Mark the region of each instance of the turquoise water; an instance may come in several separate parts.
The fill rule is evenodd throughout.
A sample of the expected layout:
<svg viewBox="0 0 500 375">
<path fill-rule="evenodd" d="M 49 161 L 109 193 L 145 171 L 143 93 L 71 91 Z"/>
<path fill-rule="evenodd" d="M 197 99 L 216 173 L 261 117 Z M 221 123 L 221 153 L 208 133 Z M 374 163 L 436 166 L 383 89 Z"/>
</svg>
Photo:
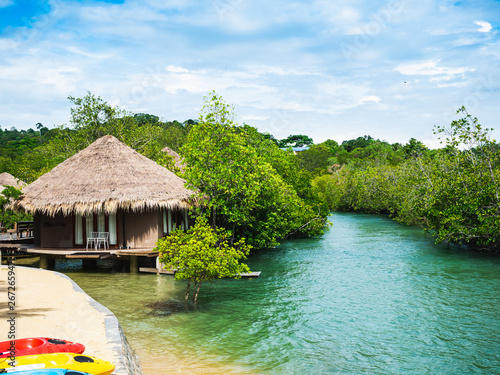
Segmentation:
<svg viewBox="0 0 500 375">
<path fill-rule="evenodd" d="M 247 262 L 253 270 L 263 271 L 257 280 L 229 280 L 203 286 L 197 308 L 182 305 L 186 284 L 166 275 L 110 273 L 86 273 L 64 269 L 88 294 L 113 311 L 118 318 L 132 346 L 142 359 L 146 374 L 192 373 L 293 374 L 500 374 L 500 258 L 437 246 L 418 229 L 402 226 L 384 217 L 358 214 L 333 214 L 330 219 L 334 225 L 322 238 L 287 241 L 278 248 L 254 254 Z"/>
</svg>

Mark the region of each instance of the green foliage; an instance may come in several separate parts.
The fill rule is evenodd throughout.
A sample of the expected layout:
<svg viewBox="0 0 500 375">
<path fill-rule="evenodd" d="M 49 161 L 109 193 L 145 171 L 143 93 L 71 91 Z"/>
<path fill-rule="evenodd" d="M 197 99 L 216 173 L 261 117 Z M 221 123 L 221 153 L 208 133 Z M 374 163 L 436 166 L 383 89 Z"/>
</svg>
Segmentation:
<svg viewBox="0 0 500 375">
<path fill-rule="evenodd" d="M 489 136 L 491 129 L 484 128 L 478 123 L 478 119 L 467 113 L 466 109 L 462 107 L 456 112 L 463 114 L 463 118 L 452 122 L 450 128 L 437 127 L 435 132 L 445 136 L 444 141 L 447 147 L 438 154 L 436 160 L 439 166 L 430 177 L 429 183 L 431 187 L 433 199 L 430 203 L 426 213 L 428 229 L 436 233 L 438 240 L 470 245 L 482 249 L 500 249 L 500 187 L 498 182 L 500 177 L 500 154 L 499 147 Z"/>
<path fill-rule="evenodd" d="M 110 134 L 115 136 L 120 140 L 123 135 L 123 123 L 117 119 L 122 116 L 123 112 L 116 107 L 112 107 L 100 97 L 95 97 L 92 93 L 88 92 L 84 98 L 76 98 L 69 96 L 68 99 L 76 105 L 71 108 L 71 122 L 74 126 L 77 136 L 72 139 L 78 143 L 75 146 L 79 149 L 83 149 L 100 137 Z"/>
<path fill-rule="evenodd" d="M 396 165 L 400 163 L 404 160 L 404 151 L 396 145 L 392 145 L 384 141 L 376 140 L 369 136 L 356 138 L 356 140 L 344 141 L 336 154 L 337 163 L 342 164 L 348 164 L 352 163 L 359 166 L 372 164 L 381 165 L 388 163 L 392 165 Z"/>
<path fill-rule="evenodd" d="M 391 213 L 395 211 L 394 195 L 395 191 L 394 187 L 397 182 L 396 169 L 389 165 L 379 166 L 375 165 L 362 168 L 352 165 L 347 165 L 337 171 L 328 179 L 323 176 L 317 177 L 313 182 L 313 186 L 320 191 L 321 196 L 328 202 L 331 208 L 346 211 L 357 211 L 371 213 Z"/>
<path fill-rule="evenodd" d="M 101 98 L 89 93 L 83 98 L 68 97 L 76 105 L 71 110 L 71 122 L 74 126 L 75 131 L 63 133 L 64 140 L 59 138 L 52 144 L 56 147 L 61 147 L 63 142 L 68 149 L 69 154 L 74 154 L 104 135 L 113 135 L 118 139 L 136 150 L 140 153 L 154 160 L 161 157 L 161 149 L 165 146 L 168 136 L 166 129 L 159 122 L 157 116 L 144 114 L 132 115 L 116 107 L 112 107 Z"/>
<path fill-rule="evenodd" d="M 305 135 L 291 135 L 286 138 L 279 141 L 278 145 L 280 148 L 293 147 L 301 147 L 314 144 L 313 143 L 313 139 Z"/>
<path fill-rule="evenodd" d="M 402 148 L 407 159 L 411 158 L 415 158 L 420 156 L 426 152 L 427 148 L 423 143 L 419 141 L 414 138 L 411 138 L 408 143 L 404 146 Z"/>
<path fill-rule="evenodd" d="M 325 224 L 325 214 L 316 207 L 306 203 L 288 181 L 298 175 L 292 153 L 278 149 L 272 140 L 260 135 L 253 129 L 247 126 L 237 127 L 233 121 L 233 110 L 217 95 L 213 93 L 206 101 L 199 122 L 192 127 L 185 144 L 181 150 L 187 166 L 185 177 L 190 187 L 200 190 L 200 198 L 206 198 L 203 214 L 210 218 L 214 227 L 219 226 L 229 229 L 232 235 L 232 240 L 243 237 L 254 247 L 259 248 L 276 246 L 278 240 L 290 235 L 314 235 L 320 233 Z"/>
<path fill-rule="evenodd" d="M 367 135 L 364 135 L 366 136 L 356 138 L 356 139 L 345 141 L 342 142 L 342 147 L 345 151 L 349 152 L 355 149 L 360 148 L 364 148 L 371 144 L 374 140 L 371 136 Z"/>
<path fill-rule="evenodd" d="M 29 156 L 31 152 L 41 145 L 47 142 L 50 138 L 51 134 L 49 130 L 38 122 L 37 127 L 37 131 L 30 129 L 26 131 L 22 130 L 19 131 L 14 128 L 7 130 L 0 129 L 0 171 L 9 173 L 18 177 L 26 182 L 32 181 L 32 175 L 34 171 L 29 170 L 29 166 L 32 161 Z"/>
<path fill-rule="evenodd" d="M 297 154 L 297 157 L 300 163 L 301 167 L 315 175 L 319 175 L 327 173 L 330 165 L 330 160 L 335 154 L 331 147 L 325 143 L 316 145 L 312 145 L 306 150 L 302 151 Z"/>
<path fill-rule="evenodd" d="M 338 208 L 341 206 L 339 201 L 342 196 L 341 190 L 344 186 L 340 184 L 338 180 L 339 174 L 332 175 L 328 174 L 317 176 L 312 182 L 312 186 L 319 198 L 329 209 Z"/>
<path fill-rule="evenodd" d="M 25 221 L 32 220 L 32 216 L 23 212 L 15 212 L 7 208 L 9 204 L 21 196 L 22 194 L 21 190 L 16 188 L 12 186 L 5 186 L 0 196 L 0 224 L 7 229 L 12 229 L 15 223 L 21 221 Z"/>
<path fill-rule="evenodd" d="M 188 280 L 188 284 L 185 299 L 189 298 L 191 284 L 194 283 L 195 293 L 193 299 L 196 304 L 200 288 L 203 282 L 229 277 L 239 279 L 241 273 L 250 272 L 248 265 L 239 262 L 245 259 L 251 248 L 243 238 L 236 242 L 230 241 L 230 235 L 226 230 L 219 228 L 212 228 L 204 217 L 199 216 L 196 220 L 196 224 L 186 231 L 177 230 L 168 236 L 158 240 L 156 249 L 160 254 L 160 261 L 164 264 L 164 268 L 168 270 L 175 270 L 175 280 Z"/>
<path fill-rule="evenodd" d="M 422 225 L 427 231 L 435 236 L 437 241 L 468 245 L 479 250 L 500 251 L 500 187 L 498 182 L 500 177 L 500 145 L 490 138 L 490 129 L 484 128 L 463 107 L 456 111 L 464 117 L 452 122 L 450 128 L 437 127 L 435 132 L 442 137 L 444 148 L 432 151 L 427 149 L 422 143 L 412 138 L 406 145 L 390 149 L 387 144 L 372 140 L 362 148 L 354 148 L 349 153 L 350 161 L 330 176 L 320 176 L 313 181 L 313 185 L 320 196 L 334 209 L 389 214 L 401 223 Z M 353 158 L 359 154 L 359 163 Z"/>
<path fill-rule="evenodd" d="M 302 167 L 300 159 L 295 155 L 291 149 L 282 149 L 278 147 L 276 143 L 265 134 L 261 134 L 254 128 L 245 124 L 244 126 L 235 128 L 236 130 L 257 153 L 258 157 L 268 163 L 281 178 L 285 184 L 290 185 L 295 191 L 299 197 L 305 201 L 305 203 L 313 207 L 322 206 L 322 202 L 314 193 L 311 188 L 311 181 L 314 175 Z"/>
<path fill-rule="evenodd" d="M 36 125 L 37 131 L 31 129 L 27 131 L 5 130 L 0 129 L 0 171 L 8 172 L 29 183 L 104 135 L 112 135 L 144 155 L 167 167 L 172 167 L 171 157 L 161 151 L 166 145 L 176 151 L 184 143 L 188 132 L 195 122 L 191 120 L 181 123 L 177 121 L 163 122 L 156 116 L 147 114 L 132 114 L 111 106 L 101 98 L 88 93 L 84 98 L 68 97 L 74 105 L 71 109 L 70 128 L 61 125 L 49 130 L 40 123 Z"/>
</svg>

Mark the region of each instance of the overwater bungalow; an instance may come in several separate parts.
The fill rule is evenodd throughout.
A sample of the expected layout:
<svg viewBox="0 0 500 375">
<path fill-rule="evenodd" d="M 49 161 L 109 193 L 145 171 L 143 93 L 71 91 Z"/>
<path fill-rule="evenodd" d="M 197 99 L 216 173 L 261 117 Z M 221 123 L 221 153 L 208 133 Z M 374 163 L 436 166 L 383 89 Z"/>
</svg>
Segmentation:
<svg viewBox="0 0 500 375">
<path fill-rule="evenodd" d="M 177 152 L 168 147 L 166 147 L 161 150 L 173 158 L 174 166 L 176 168 L 181 172 L 184 172 L 185 166 L 185 164 L 183 160 Z"/>
<path fill-rule="evenodd" d="M 26 183 L 16 178 L 10 174 L 6 172 L 0 174 L 0 186 L 12 186 L 19 189 L 26 185 Z M 0 188 L 2 191 L 3 189 Z"/>
<path fill-rule="evenodd" d="M 34 246 L 42 248 L 85 249 L 96 244 L 92 241 L 93 232 L 107 233 L 107 244 L 110 250 L 117 249 L 152 249 L 158 239 L 171 232 L 174 227 L 187 228 L 189 224 L 188 211 L 193 204 L 194 192 L 184 187 L 185 181 L 167 169 L 137 152 L 114 137 L 109 135 L 97 140 L 86 148 L 57 166 L 23 189 L 23 195 L 12 207 L 33 213 L 34 219 Z"/>
</svg>

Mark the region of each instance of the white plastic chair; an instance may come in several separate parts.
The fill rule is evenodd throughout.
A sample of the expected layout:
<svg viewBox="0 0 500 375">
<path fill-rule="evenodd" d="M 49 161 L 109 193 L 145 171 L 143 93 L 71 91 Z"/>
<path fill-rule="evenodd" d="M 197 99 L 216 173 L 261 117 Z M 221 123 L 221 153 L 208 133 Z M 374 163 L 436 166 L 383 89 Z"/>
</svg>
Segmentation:
<svg viewBox="0 0 500 375">
<path fill-rule="evenodd" d="M 102 244 L 104 248 L 104 250 L 109 249 L 109 232 L 99 232 L 98 234 L 96 248 L 96 249 L 101 247 L 99 246 Z"/>
<path fill-rule="evenodd" d="M 92 246 L 90 247 L 94 247 L 97 249 L 98 240 L 99 234 L 98 232 L 91 232 L 90 237 L 87 238 L 87 242 L 86 249 L 87 251 L 90 244 Z"/>
</svg>

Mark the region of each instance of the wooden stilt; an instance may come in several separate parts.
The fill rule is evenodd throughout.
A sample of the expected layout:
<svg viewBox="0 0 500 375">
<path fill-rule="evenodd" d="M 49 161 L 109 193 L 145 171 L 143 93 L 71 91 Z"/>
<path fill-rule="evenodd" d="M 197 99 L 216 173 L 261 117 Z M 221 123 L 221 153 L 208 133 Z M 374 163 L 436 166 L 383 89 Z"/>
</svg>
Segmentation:
<svg viewBox="0 0 500 375">
<path fill-rule="evenodd" d="M 133 255 L 131 256 L 130 257 L 130 273 L 137 274 L 139 271 L 138 260 L 138 256 Z"/>
<path fill-rule="evenodd" d="M 97 267 L 97 263 L 96 259 L 82 259 L 82 269 L 88 271 L 95 270 Z"/>
<path fill-rule="evenodd" d="M 55 268 L 55 258 L 51 257 L 47 255 L 41 254 L 40 257 L 40 264 L 39 266 L 41 269 L 52 270 Z"/>
</svg>

